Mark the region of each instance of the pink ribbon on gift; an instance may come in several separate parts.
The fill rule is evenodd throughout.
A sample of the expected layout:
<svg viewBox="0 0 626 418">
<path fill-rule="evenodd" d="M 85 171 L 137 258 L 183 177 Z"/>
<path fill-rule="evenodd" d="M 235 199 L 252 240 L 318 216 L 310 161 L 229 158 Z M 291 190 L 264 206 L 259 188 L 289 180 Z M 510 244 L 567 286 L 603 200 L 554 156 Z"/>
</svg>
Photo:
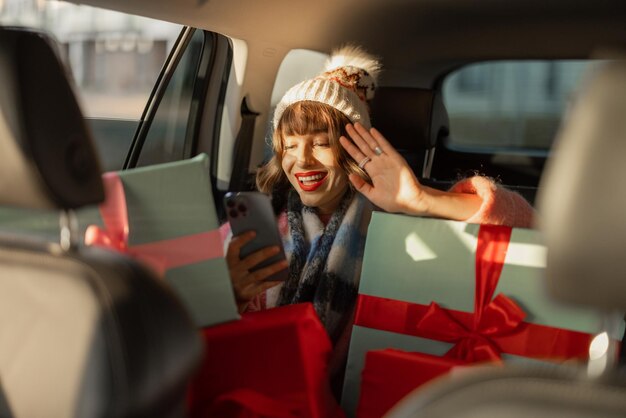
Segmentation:
<svg viewBox="0 0 626 418">
<path fill-rule="evenodd" d="M 85 244 L 101 247 L 124 253 L 149 265 L 162 277 L 167 270 L 174 268 L 224 256 L 220 229 L 169 239 L 144 244 L 129 246 L 128 241 L 130 231 L 127 207 L 122 180 L 116 173 L 104 173 L 103 178 L 106 200 L 98 207 L 104 224 L 104 228 L 94 225 L 88 226 L 85 235 Z"/>
</svg>

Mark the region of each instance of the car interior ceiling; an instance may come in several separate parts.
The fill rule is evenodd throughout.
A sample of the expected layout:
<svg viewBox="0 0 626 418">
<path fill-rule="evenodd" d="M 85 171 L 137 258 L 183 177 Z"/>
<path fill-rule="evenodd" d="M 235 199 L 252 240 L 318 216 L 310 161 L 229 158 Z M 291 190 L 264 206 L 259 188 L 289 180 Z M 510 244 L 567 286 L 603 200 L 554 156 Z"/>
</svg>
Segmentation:
<svg viewBox="0 0 626 418">
<path fill-rule="evenodd" d="M 489 0 L 473 1 L 453 0 L 444 2 L 433 0 L 403 0 L 382 3 L 376 0 L 349 0 L 341 2 L 326 2 L 322 8 L 314 2 L 281 0 L 273 3 L 273 7 L 251 0 L 244 0 L 234 3 L 227 0 L 213 0 L 205 2 L 189 2 L 187 6 L 165 0 L 138 0 L 131 2 L 104 0 L 89 0 L 81 3 L 168 20 L 221 33 L 253 43 L 259 42 L 277 49 L 306 48 L 327 52 L 338 43 L 351 40 L 365 46 L 374 53 L 380 54 L 390 68 L 407 69 L 407 74 L 424 63 L 463 58 L 478 58 L 492 56 L 521 56 L 533 51 L 540 56 L 553 57 L 580 56 L 582 51 L 605 40 L 615 40 L 615 34 L 623 33 L 623 18 L 626 11 L 619 0 L 609 0 L 592 3 L 557 0 L 548 3 L 535 0 L 512 0 L 505 2 Z M 315 30 L 302 31 L 303 27 L 323 28 L 324 36 Z M 415 54 L 407 54 L 406 50 L 419 51 Z M 533 37 L 526 36 L 532 28 Z M 537 42 L 549 38 L 552 42 Z"/>
</svg>

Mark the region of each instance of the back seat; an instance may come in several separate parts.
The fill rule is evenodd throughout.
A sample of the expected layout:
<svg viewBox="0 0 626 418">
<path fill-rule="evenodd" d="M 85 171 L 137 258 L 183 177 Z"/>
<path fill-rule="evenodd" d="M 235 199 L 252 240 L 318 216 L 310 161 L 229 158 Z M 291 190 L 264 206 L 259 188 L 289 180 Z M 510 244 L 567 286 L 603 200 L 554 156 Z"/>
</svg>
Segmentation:
<svg viewBox="0 0 626 418">
<path fill-rule="evenodd" d="M 448 190 L 458 179 L 431 179 L 431 169 L 437 143 L 442 143 L 449 134 L 449 119 L 440 92 L 430 89 L 395 87 L 379 87 L 371 104 L 371 111 L 372 125 L 382 133 L 406 160 L 422 184 L 441 190 Z M 507 185 L 503 186 L 520 194 L 533 205 L 537 191 L 536 187 Z"/>
<path fill-rule="evenodd" d="M 449 120 L 440 93 L 429 89 L 392 87 L 379 87 L 371 104 L 371 117 L 373 126 L 379 130 L 405 158 L 413 170 L 418 176 L 429 177 L 436 144 L 440 138 L 448 137 L 449 131 Z"/>
</svg>

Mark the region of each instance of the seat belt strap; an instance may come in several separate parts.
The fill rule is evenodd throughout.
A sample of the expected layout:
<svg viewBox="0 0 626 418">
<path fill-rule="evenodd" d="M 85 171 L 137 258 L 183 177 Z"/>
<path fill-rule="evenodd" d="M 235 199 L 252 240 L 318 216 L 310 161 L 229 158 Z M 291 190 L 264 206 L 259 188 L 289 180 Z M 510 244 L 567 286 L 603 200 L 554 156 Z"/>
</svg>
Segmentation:
<svg viewBox="0 0 626 418">
<path fill-rule="evenodd" d="M 0 379 L 0 417 L 13 418 L 14 416 L 11 411 L 8 400 L 4 391 L 2 387 L 2 383 Z"/>
<path fill-rule="evenodd" d="M 252 189 L 249 183 L 249 167 L 255 124 L 259 113 L 252 111 L 247 104 L 247 97 L 243 98 L 241 106 L 241 125 L 235 141 L 233 161 L 230 183 L 229 184 L 229 191 L 243 191 Z"/>
</svg>

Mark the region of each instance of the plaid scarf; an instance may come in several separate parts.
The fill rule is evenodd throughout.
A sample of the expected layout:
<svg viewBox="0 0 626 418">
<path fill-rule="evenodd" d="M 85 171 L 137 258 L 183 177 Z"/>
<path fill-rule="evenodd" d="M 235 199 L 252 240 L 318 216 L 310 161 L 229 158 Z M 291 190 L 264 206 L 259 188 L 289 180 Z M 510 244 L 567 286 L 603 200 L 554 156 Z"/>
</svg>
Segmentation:
<svg viewBox="0 0 626 418">
<path fill-rule="evenodd" d="M 312 302 L 332 341 L 336 341 L 347 324 L 357 296 L 366 234 L 372 211 L 372 204 L 361 194 L 348 191 L 325 227 L 314 208 L 303 206 L 296 192 L 292 190 L 288 198 L 287 213 L 288 229 L 283 236 L 287 256 L 290 262 L 289 277 L 280 288 L 276 305 L 283 305 L 305 302 Z"/>
</svg>

